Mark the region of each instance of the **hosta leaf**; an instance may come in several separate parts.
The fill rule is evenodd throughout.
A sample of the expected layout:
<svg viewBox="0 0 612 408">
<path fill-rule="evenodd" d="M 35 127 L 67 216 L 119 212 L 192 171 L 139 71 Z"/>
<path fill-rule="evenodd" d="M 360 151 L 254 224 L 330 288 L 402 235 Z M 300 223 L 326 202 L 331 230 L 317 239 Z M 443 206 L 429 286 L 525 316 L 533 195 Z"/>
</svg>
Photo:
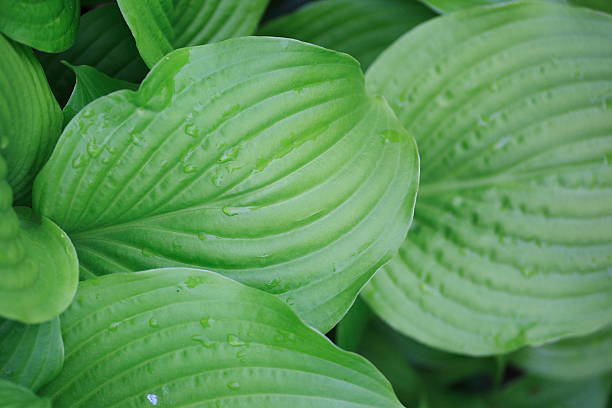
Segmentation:
<svg viewBox="0 0 612 408">
<path fill-rule="evenodd" d="M 119 10 L 115 3 L 98 7 L 84 14 L 81 18 L 77 39 L 73 47 L 60 54 L 39 54 L 39 58 L 51 85 L 54 93 L 62 105 L 66 103 L 73 90 L 75 82 L 75 75 L 73 71 L 61 62 L 66 61 L 74 66 L 83 65 L 88 65 L 114 78 L 132 82 L 140 82 L 148 71 L 138 52 L 134 39 Z"/>
<path fill-rule="evenodd" d="M 59 317 L 44 323 L 35 325 L 28 325 L 9 320 L 0 320 L 0 376 L 6 379 L 30 389 L 36 390 L 56 376 L 62 368 L 63 360 L 63 342 L 61 336 Z"/>
<path fill-rule="evenodd" d="M 0 377 L 0 400 L 3 408 L 51 408 L 51 402 L 47 399 L 43 399 L 38 397 L 29 390 L 21 386 L 2 379 Z"/>
<path fill-rule="evenodd" d="M 8 167 L 8 182 L 12 186 L 15 201 L 22 203 L 29 202 L 33 178 L 49 155 L 61 131 L 61 112 L 48 86 L 43 72 L 31 49 L 10 40 L 0 34 L 0 105 L 0 152 L 6 159 Z"/>
<path fill-rule="evenodd" d="M 519 0 L 420 0 L 429 6 L 434 10 L 443 13 L 455 11 L 478 6 L 487 5 L 503 4 L 514 1 L 521 1 Z M 612 3 L 608 0 L 541 0 L 545 1 L 561 3 L 576 6 L 587 7 L 612 13 Z"/>
<path fill-rule="evenodd" d="M 475 355 L 502 353 L 526 345 L 537 345 L 564 337 L 587 334 L 612 322 L 612 227 L 612 167 L 607 164 L 612 160 L 612 16 L 584 9 L 542 2 L 525 2 L 490 8 L 475 8 L 442 16 L 411 31 L 387 50 L 368 72 L 369 89 L 384 94 L 408 130 L 416 136 L 423 159 L 422 178 L 414 225 L 398 255 L 377 274 L 364 294 L 375 311 L 398 330 L 432 346 Z"/>
<path fill-rule="evenodd" d="M 136 93 L 122 90 L 94 101 L 68 124 L 50 161 L 36 180 L 35 207 L 67 231 L 77 246 L 83 276 L 174 266 L 197 266 L 215 270 L 247 284 L 281 296 L 310 323 L 326 331 L 338 321 L 376 269 L 390 258 L 405 236 L 411 218 L 418 174 L 418 159 L 413 139 L 407 135 L 383 100 L 367 95 L 364 88 L 363 77 L 357 62 L 348 56 L 293 40 L 253 37 L 179 50 L 157 65 Z"/>
<path fill-rule="evenodd" d="M 372 315 L 370 310 L 364 302 L 358 297 L 351 308 L 341 321 L 337 325 L 335 333 L 336 335 L 335 342 L 337 345 L 345 350 L 352 351 L 357 351 L 371 316 Z"/>
<path fill-rule="evenodd" d="M 566 380 L 578 379 L 600 375 L 612 371 L 612 326 L 587 336 L 568 339 L 551 344 L 535 348 L 527 348 L 519 351 L 512 356 L 512 362 L 525 370 L 538 376 L 555 379 Z"/>
<path fill-rule="evenodd" d="M 68 123 L 84 106 L 96 99 L 117 90 L 124 89 L 137 89 L 138 85 L 133 83 L 113 78 L 89 66 L 70 66 L 76 76 L 76 84 L 72 94 L 64 109 L 64 123 Z"/>
<path fill-rule="evenodd" d="M 434 13 L 416 1 L 394 0 L 322 0 L 308 5 L 294 13 L 270 22 L 259 31 L 259 35 L 265 35 L 294 38 L 347 53 L 359 60 L 363 67 L 367 67 L 375 58 L 395 40 L 418 24 L 434 16 Z"/>
<path fill-rule="evenodd" d="M 597 378 L 575 382 L 554 382 L 533 377 L 526 377 L 513 383 L 508 387 L 490 398 L 487 407 L 495 408 L 499 407 L 506 408 L 539 408 L 543 407 L 558 408 L 605 408 L 610 388 L 610 378 Z M 456 405 L 448 405 L 453 408 Z"/>
<path fill-rule="evenodd" d="M 47 0 L 43 1 L 21 0 L 2 0 L 0 4 L 0 31 L 14 40 L 40 50 L 50 52 L 60 52 L 70 47 L 75 40 L 79 19 L 80 4 L 78 0 Z"/>
<path fill-rule="evenodd" d="M 277 298 L 209 271 L 184 268 L 172 268 L 127 274 L 115 274 L 85 282 L 81 285 L 76 301 L 62 317 L 62 330 L 66 347 L 66 362 L 61 374 L 42 390 L 42 394 L 52 398 L 55 408 L 102 407 L 147 407 L 153 405 L 177 407 L 309 407 L 401 407 L 384 377 L 368 362 L 360 356 L 340 350 L 322 335 L 303 324 L 289 307 Z"/>
<path fill-rule="evenodd" d="M 246 3 L 240 0 L 160 0 L 150 1 L 145 3 L 139 0 L 118 0 L 119 7 L 136 40 L 139 51 L 146 63 L 151 67 L 166 54 L 176 48 L 209 43 L 229 38 L 252 34 L 255 30 L 258 22 L 266 7 L 268 0 L 251 0 Z"/>
</svg>

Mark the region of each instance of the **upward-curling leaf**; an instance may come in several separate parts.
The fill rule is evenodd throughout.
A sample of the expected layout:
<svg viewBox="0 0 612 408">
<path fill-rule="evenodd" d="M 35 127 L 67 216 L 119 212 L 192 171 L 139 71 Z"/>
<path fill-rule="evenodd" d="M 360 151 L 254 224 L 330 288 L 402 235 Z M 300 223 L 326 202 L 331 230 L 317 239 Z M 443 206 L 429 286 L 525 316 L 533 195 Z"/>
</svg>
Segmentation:
<svg viewBox="0 0 612 408">
<path fill-rule="evenodd" d="M 543 2 L 521 2 L 504 6 L 475 8 L 442 16 L 415 29 L 396 42 L 373 65 L 367 75 L 369 89 L 384 94 L 408 130 L 416 136 L 423 160 L 422 177 L 414 224 L 398 255 L 377 274 L 364 293 L 372 308 L 395 328 L 428 344 L 453 351 L 472 354 L 494 354 L 570 336 L 586 334 L 612 323 L 612 227 L 612 84 L 612 16 L 585 9 Z"/>
<path fill-rule="evenodd" d="M 184 268 L 170 268 L 129 274 L 115 274 L 83 282 L 74 303 L 62 317 L 62 331 L 66 347 L 66 360 L 63 372 L 41 391 L 42 395 L 52 398 L 54 408 L 184 407 L 283 408 L 401 408 L 389 384 L 374 366 L 358 355 L 340 350 L 321 334 L 306 326 L 287 305 L 275 297 L 209 271 Z"/>
<path fill-rule="evenodd" d="M 74 42 L 78 26 L 80 11 L 80 5 L 78 0 L 46 0 L 42 1 L 22 0 L 2 0 L 0 4 L 0 33 L 3 33 L 14 40 L 40 50 L 50 52 L 60 52 L 70 47 Z"/>
<path fill-rule="evenodd" d="M 118 4 L 124 17 L 132 32 L 141 55 L 150 68 L 165 55 L 176 48 L 209 43 L 240 36 L 253 34 L 269 0 L 251 0 L 247 2 L 240 0 L 156 0 L 145 2 L 138 0 L 118 0 Z"/>
<path fill-rule="evenodd" d="M 366 93 L 359 63 L 345 55 L 294 40 L 254 37 L 177 50 L 162 60 L 151 72 L 137 92 L 125 90 L 97 99 L 74 117 L 64 131 L 50 161 L 35 181 L 35 208 L 58 223 L 75 242 L 83 277 L 168 266 L 196 266 L 214 270 L 247 284 L 281 296 L 311 324 L 326 331 L 337 322 L 378 267 L 387 261 L 403 240 L 412 217 L 418 174 L 418 158 L 414 142 L 382 99 Z"/>
</svg>

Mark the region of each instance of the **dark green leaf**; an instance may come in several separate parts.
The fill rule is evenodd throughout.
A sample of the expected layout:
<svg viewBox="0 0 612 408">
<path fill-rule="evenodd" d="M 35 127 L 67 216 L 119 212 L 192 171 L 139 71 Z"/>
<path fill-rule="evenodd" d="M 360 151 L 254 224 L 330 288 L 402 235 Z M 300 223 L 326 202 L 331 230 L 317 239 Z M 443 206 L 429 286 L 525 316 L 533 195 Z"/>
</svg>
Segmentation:
<svg viewBox="0 0 612 408">
<path fill-rule="evenodd" d="M 49 400 L 39 398 L 29 390 L 23 387 L 0 378 L 0 401 L 2 408 L 51 408 L 51 404 Z"/>
<path fill-rule="evenodd" d="M 126 274 L 115 274 L 82 283 L 74 305 L 62 316 L 62 330 L 66 347 L 65 369 L 41 393 L 53 399 L 54 407 L 86 408 L 147 407 L 154 405 L 170 407 L 217 407 L 316 408 L 401 407 L 384 377 L 368 362 L 360 356 L 340 350 L 321 334 L 306 326 L 287 305 L 274 296 L 245 286 L 215 273 L 197 269 L 173 268 Z"/>
<path fill-rule="evenodd" d="M 336 327 L 336 344 L 345 350 L 352 351 L 357 351 L 371 316 L 371 312 L 366 304 L 358 297 L 349 311 Z"/>
</svg>

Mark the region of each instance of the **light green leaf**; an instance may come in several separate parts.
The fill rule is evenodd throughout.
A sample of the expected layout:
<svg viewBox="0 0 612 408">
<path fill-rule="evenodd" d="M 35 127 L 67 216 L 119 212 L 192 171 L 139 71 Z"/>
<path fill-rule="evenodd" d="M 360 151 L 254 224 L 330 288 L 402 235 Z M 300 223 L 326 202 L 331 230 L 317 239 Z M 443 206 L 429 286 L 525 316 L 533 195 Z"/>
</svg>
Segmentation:
<svg viewBox="0 0 612 408">
<path fill-rule="evenodd" d="M 490 397 L 488 405 L 492 408 L 540 408 L 544 407 L 551 408 L 605 408 L 610 388 L 610 378 L 597 378 L 575 382 L 554 382 L 532 377 L 526 377 L 513 383 L 503 391 Z"/>
<path fill-rule="evenodd" d="M 76 84 L 72 94 L 64 109 L 64 123 L 66 124 L 84 107 L 89 103 L 98 98 L 120 89 L 129 89 L 133 90 L 137 89 L 138 85 L 133 83 L 113 78 L 89 66 L 74 66 L 67 64 L 74 72 L 76 76 Z"/>
<path fill-rule="evenodd" d="M 404 238 L 412 215 L 418 175 L 418 158 L 413 139 L 405 132 L 382 98 L 367 95 L 358 63 L 348 56 L 297 41 L 252 36 L 174 52 L 156 66 L 137 92 L 119 91 L 94 101 L 68 124 L 51 159 L 36 180 L 35 207 L 67 231 L 77 247 L 83 276 L 170 266 L 196 266 L 214 270 L 253 286 L 281 296 L 314 326 L 326 332 L 337 323 L 377 268 L 389 259 Z"/>
<path fill-rule="evenodd" d="M 486 5 L 490 5 L 503 4 L 519 0 L 420 0 L 425 4 L 432 8 L 432 9 L 441 13 L 451 12 L 461 10 L 468 8 Z M 586 7 L 607 12 L 612 14 L 612 3 L 608 0 L 540 0 L 542 1 L 546 1 L 559 3 L 582 7 Z"/>
<path fill-rule="evenodd" d="M 42 390 L 42 394 L 53 399 L 54 408 L 95 408 L 167 406 L 176 407 L 264 407 L 268 408 L 367 407 L 385 408 L 400 407 L 389 384 L 374 366 L 358 355 L 339 350 L 326 337 L 303 324 L 291 309 L 275 297 L 209 271 L 184 268 L 172 268 L 127 274 L 116 274 L 83 282 L 75 302 L 62 317 L 62 328 L 66 349 L 66 362 L 61 374 Z"/>
<path fill-rule="evenodd" d="M 230 38 L 253 34 L 269 0 L 251 0 L 247 2 L 236 0 L 156 0 L 145 3 L 139 0 L 118 0 L 119 7 L 132 32 L 141 55 L 150 68 L 165 55 L 176 48 L 210 43 Z"/>
<path fill-rule="evenodd" d="M 56 317 L 48 322 L 36 325 L 28 325 L 9 320 L 0 320 L 0 364 L 0 376 L 13 382 L 35 391 L 43 385 L 47 383 L 59 373 L 62 367 L 64 353 L 59 318 Z"/>
<path fill-rule="evenodd" d="M 61 131 L 61 111 L 50 90 L 40 65 L 29 48 L 8 39 L 0 34 L 0 115 L 0 153 L 5 157 L 8 167 L 8 182 L 12 187 L 15 201 L 23 204 L 29 202 L 31 188 L 34 177 L 49 156 Z"/>
<path fill-rule="evenodd" d="M 74 42 L 78 26 L 80 10 L 79 0 L 46 0 L 42 1 L 22 0 L 2 0 L 0 4 L 0 32 L 14 40 L 40 50 L 50 52 L 60 52 L 70 47 Z"/>
<path fill-rule="evenodd" d="M 55 95 L 63 106 L 69 98 L 75 85 L 75 73 L 61 62 L 66 61 L 72 65 L 88 65 L 114 78 L 132 82 L 141 82 L 148 70 L 138 53 L 134 39 L 119 10 L 115 3 L 98 7 L 84 14 L 81 18 L 77 39 L 73 47 L 60 54 L 39 54 L 39 58 Z"/>
<path fill-rule="evenodd" d="M 610 327 L 587 336 L 568 339 L 551 344 L 535 348 L 526 348 L 515 353 L 511 358 L 512 362 L 530 373 L 543 377 L 562 380 L 580 379 L 604 374 L 612 371 L 612 325 Z"/>
<path fill-rule="evenodd" d="M 396 0 L 323 0 L 309 4 L 292 14 L 274 20 L 262 28 L 258 34 L 263 35 L 294 38 L 346 53 L 357 59 L 364 68 L 370 65 L 378 55 L 400 36 L 418 24 L 434 16 L 434 13 L 416 1 Z"/>
<path fill-rule="evenodd" d="M 51 402 L 47 399 L 39 398 L 29 390 L 23 387 L 0 378 L 0 400 L 3 408 L 51 408 Z"/>
<path fill-rule="evenodd" d="M 612 227 L 612 165 L 612 40 L 612 16 L 553 3 L 525 2 L 499 7 L 476 8 L 442 16 L 418 27 L 396 42 L 373 65 L 367 75 L 369 89 L 385 96 L 408 131 L 416 136 L 423 162 L 422 179 L 414 224 L 398 255 L 376 275 L 364 294 L 371 307 L 397 330 L 435 347 L 475 355 L 503 353 L 527 345 L 537 345 L 560 338 L 588 334 L 612 322 Z"/>
</svg>

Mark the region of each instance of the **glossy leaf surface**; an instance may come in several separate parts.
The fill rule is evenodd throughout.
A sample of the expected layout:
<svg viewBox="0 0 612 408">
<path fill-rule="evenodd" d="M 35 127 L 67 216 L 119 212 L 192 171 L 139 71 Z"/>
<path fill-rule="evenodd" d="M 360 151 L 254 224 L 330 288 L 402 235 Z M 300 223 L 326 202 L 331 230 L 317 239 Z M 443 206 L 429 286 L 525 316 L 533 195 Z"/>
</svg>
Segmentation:
<svg viewBox="0 0 612 408">
<path fill-rule="evenodd" d="M 461 10 L 468 8 L 486 5 L 498 5 L 521 0 L 420 0 L 429 6 L 434 10 L 443 13 L 451 12 Z M 607 12 L 612 14 L 612 3 L 607 0 L 541 0 L 552 2 L 566 4 L 579 7 L 586 7 Z"/>
<path fill-rule="evenodd" d="M 74 43 L 78 25 L 80 8 L 78 0 L 47 0 L 43 1 L 21 0 L 2 0 L 0 4 L 0 32 L 16 41 L 40 50 L 50 52 L 60 52 L 70 47 Z"/>
<path fill-rule="evenodd" d="M 63 342 L 61 336 L 59 317 L 44 323 L 35 325 L 28 325 L 9 320 L 0 320 L 0 377 L 35 391 L 58 374 L 63 364 Z"/>
<path fill-rule="evenodd" d="M 363 285 L 399 246 L 411 221 L 418 176 L 418 158 L 413 139 L 404 130 L 383 100 L 366 94 L 358 62 L 345 55 L 292 40 L 254 37 L 230 40 L 205 46 L 177 50 L 156 66 L 137 92 L 120 91 L 96 100 L 74 118 L 66 128 L 51 159 L 36 181 L 35 208 L 65 228 L 76 244 L 83 277 L 168 266 L 196 266 L 214 270 L 253 286 L 284 297 L 309 323 L 326 332 L 342 317 Z"/>
<path fill-rule="evenodd" d="M 368 72 L 368 88 L 385 96 L 410 133 L 416 136 L 422 159 L 422 178 L 414 224 L 399 254 L 375 276 L 364 295 L 374 310 L 399 331 L 435 347 L 475 355 L 503 353 L 527 345 L 537 345 L 560 338 L 588 334 L 612 322 L 611 272 L 612 262 L 612 167 L 608 164 L 612 158 L 612 15 L 545 2 L 526 2 L 491 8 L 476 8 L 442 16 L 411 31 L 386 51 Z"/>
<path fill-rule="evenodd" d="M 371 407 L 382 408 L 401 407 L 384 377 L 362 357 L 340 350 L 321 334 L 306 326 L 287 305 L 275 297 L 209 271 L 184 268 L 171 268 L 126 274 L 114 274 L 82 283 L 74 305 L 62 316 L 62 329 L 66 347 L 66 360 L 63 372 L 43 390 L 42 394 L 52 398 L 54 408 L 145 407 L 153 405 L 179 407 L 297 407 Z"/>
<path fill-rule="evenodd" d="M 264 35 L 293 38 L 347 53 L 357 59 L 364 68 L 368 67 L 381 52 L 404 33 L 435 15 L 432 11 L 415 1 L 395 0 L 324 0 L 312 3 L 293 13 L 270 22 L 259 30 L 258 34 Z"/>
<path fill-rule="evenodd" d="M 12 188 L 15 201 L 19 203 L 26 203 L 30 201 L 30 195 L 33 178 L 50 154 L 61 131 L 61 111 L 50 90 L 42 70 L 31 49 L 10 40 L 0 34 L 0 83 L 0 152 L 8 163 L 8 181 Z"/>
</svg>

